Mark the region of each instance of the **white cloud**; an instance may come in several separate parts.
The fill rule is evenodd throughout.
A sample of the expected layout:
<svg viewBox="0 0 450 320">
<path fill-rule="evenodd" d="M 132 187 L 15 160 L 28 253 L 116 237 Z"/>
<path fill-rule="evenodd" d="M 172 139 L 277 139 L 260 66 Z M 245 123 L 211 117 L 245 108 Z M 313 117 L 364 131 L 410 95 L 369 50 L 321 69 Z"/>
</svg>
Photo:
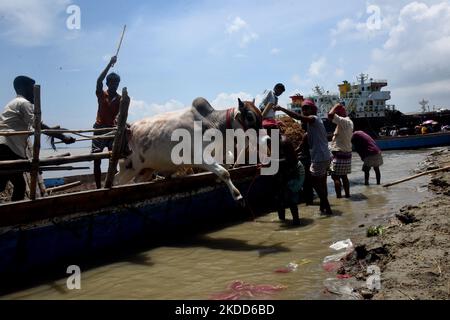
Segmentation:
<svg viewBox="0 0 450 320">
<path fill-rule="evenodd" d="M 340 68 L 337 68 L 335 71 L 335 75 L 339 77 L 344 75 L 345 73 L 344 69 Z"/>
<path fill-rule="evenodd" d="M 294 84 L 300 86 L 302 83 L 301 77 L 297 74 L 295 74 L 291 77 L 293 78 L 291 79 Z"/>
<path fill-rule="evenodd" d="M 240 92 L 238 93 L 222 93 L 218 94 L 216 98 L 211 102 L 211 105 L 216 109 L 222 110 L 238 106 L 238 98 L 242 100 L 243 101 L 251 101 L 255 98 L 261 100 L 262 100 L 261 96 L 259 96 L 255 97 L 248 93 L 244 92 Z"/>
<path fill-rule="evenodd" d="M 338 22 L 335 27 L 330 30 L 331 42 L 331 46 L 333 47 L 339 43 L 342 43 L 352 41 L 360 41 L 369 40 L 381 35 L 387 34 L 389 31 L 395 18 L 388 8 L 382 8 L 377 6 L 373 6 L 379 10 L 379 16 L 374 16 L 374 14 L 378 14 L 368 10 L 367 15 L 356 14 L 357 18 L 356 19 L 346 18 L 339 21 Z M 368 8 L 373 7 L 368 5 Z"/>
<path fill-rule="evenodd" d="M 240 31 L 242 29 L 247 27 L 247 23 L 242 19 L 239 17 L 235 17 L 231 24 L 228 25 L 226 31 L 228 34 L 232 34 L 232 33 Z"/>
<path fill-rule="evenodd" d="M 450 3 L 444 2 L 430 6 L 420 2 L 412 2 L 401 9 L 396 22 L 383 46 L 374 50 L 372 54 L 373 63 L 369 69 L 370 76 L 388 78 L 393 85 L 393 99 L 400 96 L 404 96 L 406 100 L 394 101 L 394 103 L 399 103 L 407 107 L 415 100 L 406 102 L 407 96 L 416 97 L 417 93 L 421 93 L 428 100 L 433 100 L 433 95 L 439 101 L 435 102 L 448 104 L 450 93 L 447 86 L 450 72 L 450 65 L 447 60 L 450 55 Z M 397 89 L 401 90 L 401 94 L 396 95 Z"/>
<path fill-rule="evenodd" d="M 142 100 L 137 100 L 132 97 L 130 104 L 130 120 L 133 121 L 147 117 L 150 117 L 159 114 L 179 110 L 185 108 L 184 104 L 174 99 L 172 99 L 163 104 L 153 103 L 150 104 Z"/>
<path fill-rule="evenodd" d="M 257 40 L 259 38 L 258 34 L 257 34 L 253 32 L 248 32 L 250 33 L 245 33 L 242 37 L 240 42 L 240 46 L 243 47 L 248 46 L 246 45 L 252 41 Z"/>
<path fill-rule="evenodd" d="M 327 62 L 325 57 L 322 57 L 317 60 L 312 62 L 309 68 L 309 75 L 313 77 L 319 76 L 323 70 L 326 65 L 326 61 Z"/>
<path fill-rule="evenodd" d="M 237 54 L 235 54 L 234 57 L 240 59 L 246 58 L 249 57 L 245 54 L 239 53 Z"/>
<path fill-rule="evenodd" d="M 130 121 L 135 121 L 146 117 L 150 117 L 158 114 L 180 110 L 189 107 L 176 99 L 172 99 L 162 104 L 156 103 L 148 103 L 142 100 L 138 100 L 131 98 L 129 113 Z M 219 93 L 216 98 L 210 102 L 213 107 L 218 110 L 223 110 L 238 106 L 238 97 L 243 101 L 251 101 L 255 98 L 257 102 L 262 100 L 262 95 L 257 95 L 256 97 L 246 92 L 240 92 L 236 93 Z"/>
<path fill-rule="evenodd" d="M 278 55 L 281 51 L 281 50 L 277 48 L 273 48 L 272 50 L 271 48 L 270 54 L 273 55 Z"/>
<path fill-rule="evenodd" d="M 234 19 L 226 28 L 226 33 L 231 36 L 233 35 L 238 38 L 238 43 L 241 48 L 246 47 L 249 43 L 258 39 L 259 35 L 253 31 L 251 29 L 248 23 L 244 20 L 238 16 L 234 18 Z"/>
<path fill-rule="evenodd" d="M 56 34 L 59 30 L 62 31 L 66 30 L 66 26 L 65 19 L 58 19 L 64 15 L 67 7 L 71 2 L 70 0 L 2 0 L 0 3 L 0 15 L 2 18 L 0 21 L 0 37 L 4 38 L 16 44 L 24 46 L 38 46 L 44 44 Z"/>
</svg>

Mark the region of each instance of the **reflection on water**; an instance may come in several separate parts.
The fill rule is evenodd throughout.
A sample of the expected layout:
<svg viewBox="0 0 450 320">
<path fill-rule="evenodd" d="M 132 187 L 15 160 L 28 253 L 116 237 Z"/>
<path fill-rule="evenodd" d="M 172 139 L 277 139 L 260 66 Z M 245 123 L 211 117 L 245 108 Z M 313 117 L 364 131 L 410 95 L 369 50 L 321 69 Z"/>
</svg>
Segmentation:
<svg viewBox="0 0 450 320">
<path fill-rule="evenodd" d="M 369 225 L 381 223 L 384 217 L 393 215 L 402 205 L 421 202 L 428 194 L 425 186 L 428 178 L 424 177 L 386 189 L 375 185 L 374 171 L 371 172 L 371 187 L 364 186 L 364 178 L 361 169 L 362 163 L 355 154 L 353 160 L 353 172 L 350 176 L 352 197 L 348 199 L 336 199 L 331 180 L 329 181 L 330 201 L 333 209 L 337 214 L 331 218 L 318 216 L 319 206 L 299 206 L 303 225 L 295 228 L 279 223 L 276 213 L 269 214 L 252 221 L 229 227 L 219 231 L 165 244 L 125 260 L 88 270 L 82 270 L 82 289 L 78 291 L 67 291 L 64 279 L 12 294 L 3 298 L 79 299 L 102 298 L 119 299 L 208 299 L 212 294 L 223 292 L 235 279 L 254 284 L 284 285 L 288 288 L 275 294 L 271 299 L 311 299 L 334 298 L 323 294 L 323 281 L 328 275 L 322 268 L 323 257 L 334 253 L 327 247 L 334 242 L 345 239 L 357 234 L 364 234 Z M 430 150 L 398 152 L 384 152 L 385 164 L 382 168 L 382 181 L 389 182 L 410 175 L 418 163 L 423 160 Z M 289 273 L 274 273 L 290 262 L 307 261 L 308 263 L 300 264 L 297 271 Z M 365 228 L 357 228 L 364 223 Z"/>
</svg>

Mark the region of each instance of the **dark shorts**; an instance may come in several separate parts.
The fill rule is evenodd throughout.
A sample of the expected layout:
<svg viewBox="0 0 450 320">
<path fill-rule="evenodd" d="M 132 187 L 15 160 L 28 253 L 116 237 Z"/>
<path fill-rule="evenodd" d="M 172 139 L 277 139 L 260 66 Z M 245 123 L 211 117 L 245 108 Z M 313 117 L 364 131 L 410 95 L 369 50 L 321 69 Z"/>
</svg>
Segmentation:
<svg viewBox="0 0 450 320">
<path fill-rule="evenodd" d="M 330 166 L 331 160 L 326 160 L 328 161 L 316 162 L 312 162 L 310 168 L 311 176 L 314 177 L 319 177 L 326 176 Z"/>
<path fill-rule="evenodd" d="M 110 151 L 112 151 L 113 145 L 113 141 L 112 139 L 106 140 L 101 139 L 97 140 L 92 140 L 92 145 L 91 152 L 94 153 L 98 153 L 102 152 L 106 147 Z M 96 129 L 106 128 L 110 126 L 107 126 L 107 127 L 94 124 L 93 128 Z M 109 132 L 107 131 L 105 132 L 95 132 L 94 135 L 103 135 Z"/>
</svg>

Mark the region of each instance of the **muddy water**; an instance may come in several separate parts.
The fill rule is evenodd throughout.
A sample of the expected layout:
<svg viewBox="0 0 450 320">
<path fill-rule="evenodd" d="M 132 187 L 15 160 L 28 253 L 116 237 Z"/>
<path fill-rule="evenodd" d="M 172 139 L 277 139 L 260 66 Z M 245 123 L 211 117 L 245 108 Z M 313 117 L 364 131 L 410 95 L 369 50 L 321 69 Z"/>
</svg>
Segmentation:
<svg viewBox="0 0 450 320">
<path fill-rule="evenodd" d="M 68 291 L 66 287 L 66 278 L 57 281 L 11 294 L 2 298 L 30 299 L 207 299 L 213 294 L 223 292 L 235 279 L 254 284 L 284 285 L 287 289 L 269 297 L 273 299 L 331 299 L 335 297 L 323 294 L 323 280 L 329 276 L 322 268 L 322 261 L 325 256 L 335 253 L 327 247 L 334 242 L 365 232 L 368 226 L 378 224 L 387 216 L 393 216 L 398 209 L 406 204 L 414 204 L 424 200 L 429 195 L 426 188 L 427 178 L 423 177 L 388 189 L 376 185 L 373 170 L 371 178 L 372 185 L 368 187 L 363 185 L 364 180 L 359 157 L 355 154 L 353 160 L 353 172 L 350 176 L 352 199 L 336 199 L 330 182 L 330 201 L 336 215 L 328 218 L 318 216 L 319 206 L 299 206 L 303 225 L 294 229 L 278 222 L 276 212 L 252 221 L 229 227 L 216 232 L 196 236 L 178 243 L 168 243 L 138 255 L 126 261 L 111 264 L 89 270 L 82 271 L 81 290 Z M 410 175 L 420 161 L 424 159 L 429 150 L 401 152 L 384 152 L 384 164 L 382 168 L 382 181 L 388 182 Z M 289 273 L 274 273 L 277 268 L 285 267 L 289 262 L 308 262 L 299 266 L 297 271 Z M 288 211 L 287 218 L 291 218 Z"/>
</svg>

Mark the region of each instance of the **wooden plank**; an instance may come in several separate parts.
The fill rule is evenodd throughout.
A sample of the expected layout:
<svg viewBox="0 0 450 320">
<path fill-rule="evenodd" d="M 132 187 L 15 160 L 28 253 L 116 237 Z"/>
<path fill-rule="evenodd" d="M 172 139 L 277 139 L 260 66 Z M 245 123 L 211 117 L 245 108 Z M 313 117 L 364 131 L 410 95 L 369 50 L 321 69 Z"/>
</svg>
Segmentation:
<svg viewBox="0 0 450 320">
<path fill-rule="evenodd" d="M 91 168 L 89 167 L 83 167 L 63 166 L 48 166 L 42 167 L 43 166 L 39 167 L 39 172 L 52 171 L 64 171 L 83 170 L 87 170 Z M 12 173 L 20 173 L 27 172 L 27 170 L 0 170 L 0 175 L 8 175 Z M 37 175 L 40 176 L 42 175 Z"/>
<path fill-rule="evenodd" d="M 105 188 L 111 188 L 113 184 L 114 179 L 117 169 L 117 165 L 120 155 L 126 131 L 126 123 L 128 115 L 128 110 L 130 103 L 130 99 L 128 94 L 126 86 L 122 91 L 122 97 L 120 103 L 120 111 L 117 125 L 118 129 L 114 140 L 113 145 L 112 155 L 109 161 L 109 166 L 107 175 L 105 183 Z"/>
<path fill-rule="evenodd" d="M 95 160 L 106 159 L 110 158 L 111 154 L 110 152 L 105 152 L 101 153 L 89 154 L 83 155 L 66 157 L 50 158 L 40 160 L 41 166 L 46 166 L 67 164 L 71 163 L 91 161 Z M 32 162 L 28 160 L 12 160 L 10 161 L 0 161 L 0 169 L 18 169 L 26 171 L 30 171 L 32 166 Z"/>
<path fill-rule="evenodd" d="M 104 132 L 106 133 L 118 129 L 115 127 L 111 127 L 113 128 L 90 129 L 71 130 L 69 129 L 49 129 L 41 130 L 42 135 L 43 134 L 50 134 L 69 133 L 81 133 L 100 132 Z M 0 136 L 8 136 L 27 135 L 33 135 L 34 131 L 29 130 L 27 131 L 0 131 Z"/>
<path fill-rule="evenodd" d="M 31 200 L 36 200 L 36 193 L 37 183 L 39 171 L 39 163 L 41 140 L 41 110 L 40 85 L 35 85 L 34 88 L 34 134 L 33 153 L 31 166 L 30 181 L 30 196 Z"/>
<path fill-rule="evenodd" d="M 222 183 L 217 181 L 217 176 L 211 173 L 202 173 L 200 174 L 155 182 L 146 183 L 114 187 L 110 189 L 102 189 L 48 197 L 31 201 L 24 201 L 11 203 L 0 205 L 0 227 L 21 225 L 36 222 L 41 220 L 64 216 L 77 213 L 90 212 L 110 207 L 125 205 L 147 200 L 157 197 L 173 195 L 185 192 L 194 192 L 202 188 L 212 186 L 226 186 Z M 232 179 L 236 182 L 246 179 L 253 179 L 259 175 L 260 169 L 256 166 L 249 166 L 235 169 L 229 171 Z M 224 189 L 224 192 L 228 193 L 228 189 Z M 244 194 L 247 190 L 241 190 Z"/>
<path fill-rule="evenodd" d="M 433 170 L 426 171 L 422 173 L 411 176 L 394 182 L 383 185 L 383 187 L 387 188 L 398 184 L 412 180 L 418 178 L 422 176 L 436 173 L 444 171 L 450 170 L 450 166 L 447 166 L 445 167 Z"/>
<path fill-rule="evenodd" d="M 55 192 L 63 191 L 68 190 L 75 187 L 79 186 L 82 184 L 81 181 L 78 181 L 71 183 L 56 187 L 50 188 L 47 189 L 47 191 L 50 195 Z"/>
</svg>

